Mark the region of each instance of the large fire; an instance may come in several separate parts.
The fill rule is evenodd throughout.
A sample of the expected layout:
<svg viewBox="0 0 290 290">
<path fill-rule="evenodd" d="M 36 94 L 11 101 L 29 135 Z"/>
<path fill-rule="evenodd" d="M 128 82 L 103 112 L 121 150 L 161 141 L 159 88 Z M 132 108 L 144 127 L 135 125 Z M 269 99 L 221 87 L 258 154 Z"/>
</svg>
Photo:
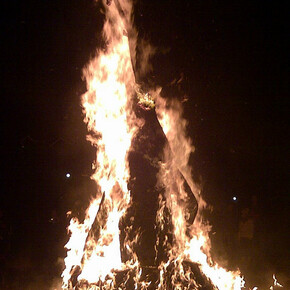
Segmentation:
<svg viewBox="0 0 290 290">
<path fill-rule="evenodd" d="M 85 67 L 84 74 L 87 84 L 87 91 L 82 97 L 83 112 L 89 133 L 88 139 L 97 150 L 92 179 L 96 181 L 96 192 L 87 210 L 83 222 L 73 217 L 68 228 L 70 234 L 65 261 L 65 269 L 62 274 L 64 289 L 199 289 L 203 287 L 209 289 L 241 289 L 244 284 L 239 272 L 227 271 L 211 260 L 209 233 L 210 228 L 203 219 L 201 214 L 205 204 L 200 195 L 199 190 L 192 180 L 188 161 L 193 147 L 190 140 L 186 135 L 186 122 L 182 117 L 182 108 L 178 102 L 167 102 L 159 96 L 160 89 L 145 94 L 135 79 L 135 64 L 134 46 L 136 34 L 131 22 L 131 3 L 126 0 L 104 2 L 106 19 L 103 30 L 103 34 L 106 44 L 105 49 L 97 52 L 97 56 Z M 152 221 L 152 230 L 156 235 L 153 243 L 141 226 L 136 226 L 134 218 L 140 216 L 141 205 L 134 208 L 140 211 L 135 215 L 133 210 L 135 201 L 144 199 L 144 208 L 150 194 L 154 196 L 157 206 L 155 220 Z M 148 242 L 152 247 L 156 257 L 145 259 L 147 248 L 143 247 Z M 143 210 L 144 220 L 151 221 Z M 154 175 L 150 180 L 148 170 Z M 141 197 L 144 192 L 149 195 Z"/>
</svg>

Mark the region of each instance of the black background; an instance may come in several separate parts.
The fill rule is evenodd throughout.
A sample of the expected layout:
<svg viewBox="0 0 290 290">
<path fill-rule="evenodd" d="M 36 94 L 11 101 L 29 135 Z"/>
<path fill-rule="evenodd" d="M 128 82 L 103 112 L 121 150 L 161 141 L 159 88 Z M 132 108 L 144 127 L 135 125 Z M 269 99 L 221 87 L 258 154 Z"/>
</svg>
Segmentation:
<svg viewBox="0 0 290 290">
<path fill-rule="evenodd" d="M 140 38 L 144 38 L 156 47 L 156 53 L 152 60 L 153 70 L 149 75 L 150 81 L 163 87 L 163 96 L 189 100 L 184 103 L 184 115 L 188 121 L 188 132 L 196 149 L 190 160 L 193 170 L 194 179 L 203 186 L 203 193 L 205 200 L 215 208 L 210 218 L 215 225 L 215 210 L 220 211 L 237 196 L 236 210 L 248 205 L 252 194 L 257 196 L 261 214 L 265 261 L 270 271 L 285 272 L 289 271 L 288 164 L 288 135 L 287 124 L 288 71 L 287 18 L 286 1 L 204 1 L 139 1 L 135 7 L 135 21 Z M 81 79 L 83 67 L 94 53 L 96 47 L 101 44 L 101 31 L 103 16 L 99 11 L 101 4 L 89 0 L 71 1 L 30 1 L 7 1 L 1 4 L 1 141 L 2 181 L 1 206 L 6 222 L 11 229 L 11 248 L 3 265 L 17 276 L 31 280 L 31 273 L 38 274 L 44 279 L 56 276 L 61 266 L 55 264 L 57 257 L 64 256 L 63 246 L 66 240 L 65 226 L 67 221 L 64 214 L 71 209 L 77 212 L 86 207 L 94 187 L 89 178 L 94 151 L 85 139 L 86 129 L 83 123 L 79 97 L 85 90 L 85 84 Z M 53 214 L 58 221 L 54 224 L 48 222 Z M 14 265 L 25 262 L 25 270 Z M 68 171 L 72 174 L 70 180 L 64 176 Z M 181 79 L 180 84 L 171 84 L 173 80 Z"/>
</svg>

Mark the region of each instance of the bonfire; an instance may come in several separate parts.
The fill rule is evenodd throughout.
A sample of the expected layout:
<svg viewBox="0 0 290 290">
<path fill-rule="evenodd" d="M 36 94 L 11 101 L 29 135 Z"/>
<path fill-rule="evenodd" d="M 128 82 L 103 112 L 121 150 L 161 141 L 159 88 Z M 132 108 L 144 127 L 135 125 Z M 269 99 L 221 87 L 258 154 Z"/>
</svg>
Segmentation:
<svg viewBox="0 0 290 290">
<path fill-rule="evenodd" d="M 127 0 L 103 2 L 106 17 L 103 29 L 103 36 L 106 46 L 96 52 L 96 57 L 90 61 L 83 71 L 87 86 L 87 91 L 82 97 L 84 119 L 88 129 L 88 139 L 96 149 L 96 157 L 93 166 L 94 172 L 91 178 L 95 181 L 96 189 L 83 221 L 73 217 L 68 228 L 70 237 L 66 247 L 65 268 L 62 275 L 64 289 L 241 289 L 244 283 L 239 271 L 227 271 L 211 259 L 210 251 L 209 226 L 201 214 L 206 205 L 201 196 L 199 187 L 194 183 L 188 161 L 193 149 L 192 143 L 186 132 L 186 121 L 182 116 L 182 105 L 177 101 L 168 101 L 160 96 L 161 89 L 157 85 L 153 88 L 137 80 L 136 51 L 137 33 L 132 23 L 132 3 Z"/>
</svg>

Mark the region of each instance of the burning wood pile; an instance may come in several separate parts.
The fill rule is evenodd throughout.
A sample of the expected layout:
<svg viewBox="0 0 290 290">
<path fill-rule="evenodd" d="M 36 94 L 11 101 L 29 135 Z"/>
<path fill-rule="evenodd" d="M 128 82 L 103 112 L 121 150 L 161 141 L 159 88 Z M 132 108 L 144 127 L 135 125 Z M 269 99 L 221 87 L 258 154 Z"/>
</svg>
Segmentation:
<svg viewBox="0 0 290 290">
<path fill-rule="evenodd" d="M 92 178 L 96 183 L 96 191 L 83 221 L 72 218 L 69 228 L 70 238 L 66 246 L 68 250 L 62 277 L 64 289 L 240 289 L 244 282 L 237 272 L 229 272 L 215 264 L 210 257 L 210 242 L 208 236 L 209 228 L 202 218 L 201 213 L 204 203 L 197 188 L 192 181 L 188 160 L 192 150 L 191 140 L 185 136 L 186 122 L 181 116 L 181 105 L 176 102 L 168 103 L 160 97 L 160 90 L 149 90 L 145 94 L 135 79 L 135 61 L 136 32 L 131 24 L 132 4 L 126 0 L 105 2 L 106 18 L 103 30 L 103 34 L 106 45 L 87 66 L 84 71 L 87 84 L 87 91 L 82 97 L 83 112 L 88 129 L 88 139 L 96 149 L 96 159 Z"/>
</svg>

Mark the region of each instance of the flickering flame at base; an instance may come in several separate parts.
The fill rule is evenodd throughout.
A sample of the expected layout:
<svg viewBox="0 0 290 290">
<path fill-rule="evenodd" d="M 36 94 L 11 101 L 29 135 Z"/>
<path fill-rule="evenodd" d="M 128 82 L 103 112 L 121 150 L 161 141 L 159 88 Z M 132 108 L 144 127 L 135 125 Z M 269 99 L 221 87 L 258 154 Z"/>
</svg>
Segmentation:
<svg viewBox="0 0 290 290">
<path fill-rule="evenodd" d="M 153 91 L 149 94 L 143 94 L 136 83 L 132 62 L 132 48 L 129 44 L 128 34 L 133 35 L 134 30 L 130 23 L 130 18 L 132 7 L 130 2 L 116 0 L 104 5 L 106 12 L 106 19 L 103 32 L 107 45 L 104 51 L 98 51 L 96 56 L 84 70 L 88 90 L 82 97 L 83 110 L 89 133 L 88 139 L 97 151 L 92 178 L 96 183 L 96 193 L 87 211 L 83 222 L 73 217 L 68 228 L 71 237 L 65 247 L 68 251 L 62 276 L 64 289 L 73 289 L 77 285 L 78 289 L 138 289 L 146 289 L 155 283 L 155 289 L 198 289 L 203 286 L 197 277 L 202 276 L 206 285 L 220 289 L 240 289 L 243 285 L 243 281 L 238 272 L 229 272 L 212 262 L 210 256 L 210 241 L 208 235 L 210 228 L 203 220 L 202 213 L 205 203 L 201 197 L 200 191 L 191 178 L 191 170 L 188 164 L 189 157 L 193 150 L 192 142 L 186 135 L 186 121 L 181 117 L 182 111 L 181 105 L 177 103 L 168 103 L 159 96 L 160 90 Z M 146 118 L 154 120 L 155 108 L 162 130 L 160 136 L 167 140 L 161 159 L 149 158 L 146 153 L 142 158 L 157 172 L 159 195 L 159 207 L 156 216 L 157 241 L 155 247 L 156 254 L 155 263 L 152 268 L 158 271 L 157 278 L 150 281 L 145 271 L 146 267 L 139 262 L 139 258 L 135 250 L 139 235 L 132 236 L 133 227 L 130 222 L 120 230 L 120 226 L 133 201 L 129 188 L 129 181 L 137 178 L 130 176 L 128 157 L 134 138 L 139 138 L 140 146 L 144 146 L 141 135 L 136 134 L 146 130 Z M 143 118 L 135 114 L 134 106 L 143 112 Z M 155 151 L 148 145 L 147 152 Z M 158 259 L 162 250 L 166 254 Z M 194 206 L 196 200 L 198 205 Z"/>
</svg>

